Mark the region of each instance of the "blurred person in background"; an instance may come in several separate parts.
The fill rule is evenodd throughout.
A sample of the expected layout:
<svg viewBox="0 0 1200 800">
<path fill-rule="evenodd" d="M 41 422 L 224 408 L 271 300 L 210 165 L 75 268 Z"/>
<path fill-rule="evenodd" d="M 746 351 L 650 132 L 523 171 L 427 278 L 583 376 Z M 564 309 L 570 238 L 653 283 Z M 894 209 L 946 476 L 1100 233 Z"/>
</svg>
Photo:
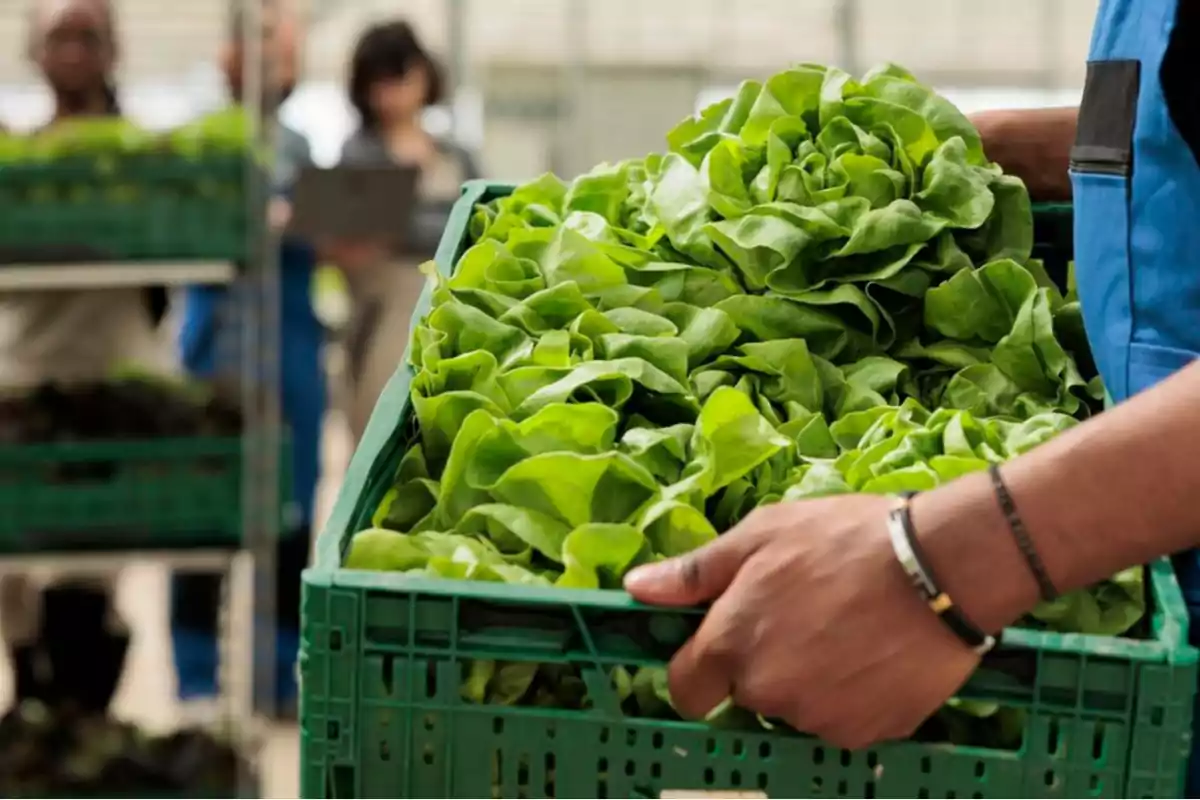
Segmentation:
<svg viewBox="0 0 1200 800">
<path fill-rule="evenodd" d="M 277 703 L 287 709 L 296 699 L 295 661 L 298 647 L 300 579 L 308 557 L 315 488 L 318 480 L 320 429 L 326 405 L 325 379 L 320 359 L 325 335 L 311 304 L 310 289 L 316 264 L 316 253 L 308 244 L 283 235 L 279 248 L 280 380 L 282 416 L 290 437 L 292 490 L 297 512 L 284 523 L 276 556 L 277 664 Z M 219 578 L 210 575 L 180 574 L 173 577 L 171 608 L 172 641 L 181 699 L 213 696 L 217 690 Z M 207 379 L 237 379 L 240 374 L 241 303 L 250 287 L 238 285 L 232 288 L 209 286 L 188 287 L 178 342 L 183 364 L 188 373 Z M 296 85 L 299 65 L 301 22 L 290 2 L 265 2 L 262 23 L 265 76 L 264 119 L 271 121 Z M 302 135 L 281 124 L 271 179 L 269 222 L 278 233 L 286 224 L 291 213 L 287 199 L 299 169 L 311 163 L 309 143 Z M 238 2 L 234 4 L 230 33 L 220 57 L 232 100 L 241 105 L 245 71 L 251 68 L 244 51 L 247 21 Z"/>
<path fill-rule="evenodd" d="M 370 242 L 338 242 L 328 248 L 329 257 L 342 269 L 351 294 L 352 312 L 344 340 L 346 357 L 341 394 L 354 441 L 360 440 L 374 405 L 388 380 L 401 363 L 408 340 L 410 316 L 426 280 L 417 267 L 433 255 L 452 206 L 464 181 L 477 177 L 477 168 L 466 150 L 431 135 L 422 127 L 422 112 L 444 101 L 445 82 L 441 69 L 420 42 L 411 26 L 400 20 L 369 27 L 359 39 L 350 61 L 348 95 L 360 118 L 359 127 L 342 148 L 341 165 L 351 167 L 402 165 L 420 170 L 418 200 L 413 219 L 407 220 L 401 258 Z"/>
<path fill-rule="evenodd" d="M 103 711 L 112 697 L 124 663 L 129 634 L 112 606 L 113 571 L 85 575 L 65 575 L 54 572 L 4 575 L 0 593 L 0 613 L 5 641 L 15 670 L 17 698 L 34 697 L 60 703 L 74 702 L 88 710 Z M 28 389 L 46 382 L 100 381 L 121 364 L 163 365 L 163 352 L 141 289 L 127 288 L 0 293 L 0 385 L 10 389 Z M 39 0 L 32 7 L 27 54 L 53 95 L 52 117 L 36 135 L 44 135 L 73 120 L 121 116 L 113 77 L 118 55 L 115 16 L 109 0 Z"/>
</svg>

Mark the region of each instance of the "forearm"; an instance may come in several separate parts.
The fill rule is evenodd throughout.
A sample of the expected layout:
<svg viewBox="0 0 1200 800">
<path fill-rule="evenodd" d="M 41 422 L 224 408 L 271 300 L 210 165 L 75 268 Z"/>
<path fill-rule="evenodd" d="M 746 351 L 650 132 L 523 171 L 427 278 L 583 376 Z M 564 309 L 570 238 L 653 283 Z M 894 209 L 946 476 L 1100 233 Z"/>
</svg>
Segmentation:
<svg viewBox="0 0 1200 800">
<path fill-rule="evenodd" d="M 1075 139 L 1078 108 L 1052 108 L 1015 111 L 996 111 L 977 114 L 972 119 L 981 132 L 987 156 L 1004 168 L 1005 172 L 1018 176 L 1025 182 L 1033 199 L 1043 201 L 1066 201 L 1072 196 L 1069 175 L 1070 151 Z"/>
<path fill-rule="evenodd" d="M 1074 429 L 1005 466 L 1002 472 L 1019 512 L 1052 579 L 1060 592 L 1087 586 L 1122 569 L 1200 544 L 1200 475 L 1195 455 L 1200 449 L 1200 361 L 1159 386 Z M 1014 621 L 1038 602 L 1037 587 L 1003 516 L 986 475 L 974 475 L 914 499 L 913 520 L 933 568 L 950 594 L 979 625 L 993 631 Z"/>
</svg>

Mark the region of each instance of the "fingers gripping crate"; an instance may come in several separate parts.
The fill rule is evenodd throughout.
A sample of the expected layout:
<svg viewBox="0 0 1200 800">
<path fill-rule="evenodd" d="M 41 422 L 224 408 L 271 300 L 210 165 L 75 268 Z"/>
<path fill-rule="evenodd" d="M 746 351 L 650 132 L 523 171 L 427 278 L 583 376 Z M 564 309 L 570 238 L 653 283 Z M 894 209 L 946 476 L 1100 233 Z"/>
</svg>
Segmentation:
<svg viewBox="0 0 1200 800">
<path fill-rule="evenodd" d="M 302 658 L 302 797 L 655 797 L 667 790 L 750 790 L 785 797 L 1171 797 L 1180 792 L 1179 777 L 1189 740 L 1194 664 L 1178 662 L 1178 607 L 1157 615 L 1154 641 L 1130 643 L 1014 630 L 962 696 L 997 702 L 1029 712 L 1018 750 L 995 750 L 907 742 L 850 754 L 793 733 L 716 730 L 703 724 L 624 718 L 607 677 L 608 667 L 661 664 L 694 628 L 698 616 L 639 608 L 619 593 L 564 592 L 405 580 L 394 576 L 321 572 L 306 576 Z M 579 665 L 595 704 L 590 712 L 472 705 L 458 695 L 468 662 L 475 658 Z M 1160 565 L 1153 572 L 1157 592 L 1174 594 L 1171 571 Z"/>
<path fill-rule="evenodd" d="M 420 580 L 398 575 L 341 569 L 341 558 L 353 533 L 364 528 L 391 482 L 394 466 L 410 441 L 408 368 L 401 368 L 385 390 L 354 460 L 303 587 L 301 670 L 302 797 L 657 797 L 672 790 L 735 791 L 790 797 L 1178 797 L 1190 743 L 1197 654 L 1187 646 L 1187 619 L 1179 589 L 1165 561 L 1149 568 L 1152 616 L 1141 640 L 1010 630 L 960 697 L 1023 711 L 1021 728 L 1009 750 L 909 741 L 851 753 L 784 729 L 724 729 L 698 723 L 627 717 L 609 677 L 613 668 L 663 665 L 697 626 L 702 612 L 648 609 L 621 593 Z M 580 672 L 592 704 L 588 711 L 473 704 L 459 694 L 470 664 L 479 660 L 571 665 Z M 437 258 L 439 270 L 448 271 L 465 248 L 467 222 L 474 204 L 506 192 L 508 187 L 468 184 Z M 414 314 L 418 318 L 430 309 L 428 291 Z"/>
</svg>

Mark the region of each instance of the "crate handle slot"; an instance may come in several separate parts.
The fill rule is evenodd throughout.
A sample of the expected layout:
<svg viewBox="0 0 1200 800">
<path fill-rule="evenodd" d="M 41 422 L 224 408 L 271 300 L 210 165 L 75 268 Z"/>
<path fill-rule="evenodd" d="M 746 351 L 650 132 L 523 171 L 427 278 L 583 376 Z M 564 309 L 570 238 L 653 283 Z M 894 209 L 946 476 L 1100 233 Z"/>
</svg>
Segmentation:
<svg viewBox="0 0 1200 800">
<path fill-rule="evenodd" d="M 1006 676 L 1026 686 L 1032 687 L 1036 681 L 1037 671 L 1037 652 L 1030 650 L 1012 649 L 1014 650 L 994 650 L 984 656 L 979 669 Z"/>
<path fill-rule="evenodd" d="M 456 651 L 460 657 L 547 663 L 567 663 L 578 667 L 591 703 L 588 713 L 610 719 L 625 716 L 612 682 L 612 669 L 619 667 L 662 666 L 696 626 L 656 628 L 652 609 L 603 615 L 600 619 L 590 619 L 587 610 L 575 605 L 531 605 L 463 599 L 459 604 Z M 664 643 L 655 638 L 664 631 L 677 633 Z"/>
<path fill-rule="evenodd" d="M 499 650 L 512 650 L 511 655 L 526 660 L 566 661 L 603 668 L 617 667 L 663 666 L 697 628 L 703 616 L 703 609 L 656 609 L 635 604 L 626 597 L 622 609 L 604 608 L 568 602 L 555 603 L 504 599 L 490 600 L 475 596 L 461 599 L 459 604 L 457 645 L 460 652 L 474 651 L 478 657 L 495 657 Z"/>
<path fill-rule="evenodd" d="M 666 665 L 674 654 L 695 632 L 703 618 L 705 608 L 669 609 L 639 605 L 622 592 L 566 592 L 554 589 L 529 591 L 526 597 L 505 596 L 495 584 L 477 584 L 468 589 L 460 584 L 458 590 L 467 592 L 457 598 L 457 630 L 450 645 L 461 656 L 468 657 L 578 664 L 606 674 L 613 667 L 656 667 Z M 972 679 L 962 696 L 983 699 L 1031 698 L 1038 680 L 1038 652 L 1022 647 L 1010 647 L 990 652 L 980 665 L 980 681 Z"/>
<path fill-rule="evenodd" d="M 614 608 L 612 603 L 520 601 L 509 598 L 483 599 L 479 594 L 460 600 L 456 649 L 460 656 L 532 662 L 567 663 L 579 666 L 594 705 L 591 713 L 612 717 L 621 717 L 620 702 L 611 683 L 611 670 L 617 668 L 664 667 L 698 627 L 705 609 L 660 609 L 638 605 L 625 598 L 621 608 Z M 976 674 L 958 695 L 961 699 L 1025 706 L 1035 700 L 1039 662 L 1037 652 L 1020 646 L 988 653 Z"/>
</svg>

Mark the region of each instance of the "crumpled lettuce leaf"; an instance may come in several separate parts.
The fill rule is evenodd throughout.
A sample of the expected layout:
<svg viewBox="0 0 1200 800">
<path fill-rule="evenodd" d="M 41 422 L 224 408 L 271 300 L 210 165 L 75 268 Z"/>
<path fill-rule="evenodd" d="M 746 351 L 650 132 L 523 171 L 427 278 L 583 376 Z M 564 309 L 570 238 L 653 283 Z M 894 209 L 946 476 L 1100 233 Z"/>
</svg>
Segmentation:
<svg viewBox="0 0 1200 800">
<path fill-rule="evenodd" d="M 475 209 L 467 248 L 450 278 L 438 277 L 431 310 L 413 329 L 412 406 L 418 428 L 368 529 L 353 538 L 345 565 L 437 577 L 584 588 L 616 588 L 631 567 L 695 550 L 763 504 L 853 492 L 892 493 L 927 490 L 1027 452 L 1089 415 L 1103 395 L 1086 350 L 1077 299 L 1054 288 L 1032 253 L 1032 216 L 1025 186 L 987 160 L 978 134 L 960 111 L 898 66 L 886 65 L 857 80 L 840 70 L 800 64 L 740 90 L 667 133 L 668 152 L 600 166 L 568 182 L 547 174 Z M 1093 588 L 1038 607 L 1029 622 L 1053 630 L 1119 635 L 1145 614 L 1141 570 L 1131 570 Z M 561 667 L 478 662 L 461 687 L 466 698 L 491 703 L 587 704 L 586 681 Z M 670 712 L 662 670 L 613 671 L 618 699 L 651 716 Z M 980 716 L 985 709 L 961 704 L 956 713 Z"/>
</svg>

